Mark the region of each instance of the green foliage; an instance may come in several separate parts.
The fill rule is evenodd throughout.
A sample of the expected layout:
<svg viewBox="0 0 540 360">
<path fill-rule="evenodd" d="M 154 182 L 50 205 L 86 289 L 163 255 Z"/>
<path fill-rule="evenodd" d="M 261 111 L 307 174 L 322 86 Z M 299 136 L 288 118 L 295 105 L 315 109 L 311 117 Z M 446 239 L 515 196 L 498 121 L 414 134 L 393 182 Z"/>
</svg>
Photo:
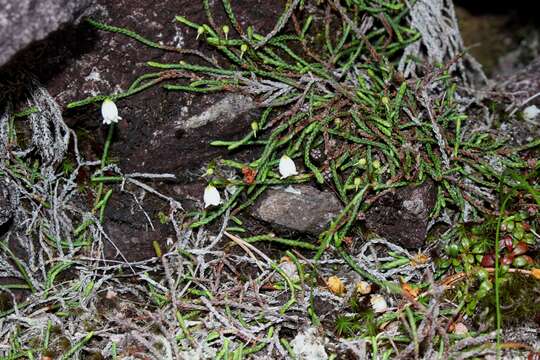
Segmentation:
<svg viewBox="0 0 540 360">
<path fill-rule="evenodd" d="M 483 223 L 469 226 L 463 225 L 456 226 L 454 231 L 447 235 L 448 243 L 445 250 L 447 258 L 438 259 L 438 267 L 445 271 L 452 267 L 455 272 L 474 272 L 477 266 L 490 267 L 495 267 L 495 241 L 497 226 L 497 219 L 488 216 Z M 526 268 L 535 265 L 531 248 L 536 242 L 535 234 L 538 227 L 538 218 L 537 209 L 533 206 L 529 210 L 511 211 L 503 218 L 500 229 L 499 251 L 500 250 L 499 260 L 503 266 L 510 267 Z"/>
<path fill-rule="evenodd" d="M 263 146 L 261 156 L 248 164 L 235 164 L 225 161 L 216 167 L 251 168 L 257 175 L 249 182 L 222 177 L 218 168 L 211 181 L 217 186 L 236 185 L 237 191 L 217 210 L 200 213 L 191 226 L 195 228 L 209 224 L 231 207 L 237 212 L 254 203 L 269 185 L 302 182 L 310 180 L 335 188 L 346 208 L 320 237 L 319 257 L 329 245 L 339 246 L 353 226 L 358 212 L 365 210 L 370 199 L 386 189 L 422 182 L 428 178 L 435 180 L 439 188 L 434 217 L 449 206 L 462 210 L 469 204 L 474 214 L 490 212 L 484 203 L 486 199 L 473 187 L 465 187 L 455 180 L 456 175 L 464 176 L 480 186 L 496 189 L 501 176 L 488 163 L 487 158 L 503 146 L 488 135 L 475 133 L 465 139 L 461 131 L 468 118 L 461 113 L 454 97 L 457 90 L 446 67 L 437 68 L 418 81 L 406 81 L 395 68 L 403 48 L 418 39 L 418 33 L 405 25 L 406 8 L 400 5 L 384 6 L 378 9 L 355 3 L 340 4 L 335 1 L 328 5 L 342 23 L 331 34 L 327 23 L 322 24 L 310 16 L 304 17 L 292 33 L 278 34 L 294 13 L 295 6 L 288 7 L 279 19 L 274 36 L 263 36 L 250 27 L 242 29 L 229 2 L 224 0 L 223 4 L 232 28 L 216 25 L 209 7 L 205 7 L 209 23 L 198 24 L 178 15 L 175 20 L 197 32 L 200 40 L 215 48 L 232 66 L 225 69 L 204 58 L 208 65 L 191 64 L 183 61 L 166 64 L 153 61 L 146 64 L 161 71 L 148 73 L 136 80 L 127 92 L 115 96 L 120 98 L 162 81 L 176 81 L 164 85 L 164 89 L 197 92 L 238 91 L 259 96 L 264 111 L 245 137 L 237 141 L 214 141 L 213 145 L 226 147 L 231 150 L 247 146 Z M 274 168 L 283 153 L 303 162 L 310 173 L 280 180 Z M 131 31 L 89 20 L 98 29 L 124 34 L 151 47 L 172 50 L 146 39 Z M 384 17 L 385 26 L 375 26 L 363 35 L 354 21 L 361 15 Z M 501 160 L 510 166 L 524 168 L 528 165 L 515 154 Z M 69 104 L 74 107 L 101 100 L 102 95 Z M 438 88 L 445 90 L 432 92 L 429 102 L 425 97 L 425 88 Z M 322 164 L 315 162 L 313 155 L 317 152 L 325 154 Z M 186 71 L 198 74 L 198 80 L 192 81 L 184 75 Z M 478 247 L 465 260 L 474 260 Z M 446 147 L 453 149 L 449 155 Z"/>
<path fill-rule="evenodd" d="M 90 24 L 99 29 L 125 35 L 150 47 L 196 55 L 204 61 L 163 63 L 148 60 L 149 72 L 134 80 L 126 92 L 109 96 L 101 95 L 68 104 L 71 109 L 107 99 L 121 99 L 161 83 L 165 90 L 199 93 L 240 92 L 257 98 L 261 112 L 241 139 L 232 141 L 216 140 L 211 144 L 233 150 L 249 147 L 261 148 L 260 155 L 248 163 L 226 160 L 215 161 L 207 175 L 213 186 L 233 191 L 219 208 L 192 213 L 191 229 L 206 226 L 230 209 L 233 215 L 252 205 L 269 186 L 310 182 L 332 189 L 343 203 L 343 210 L 321 235 L 317 246 L 302 240 L 285 239 L 268 234 L 244 238 L 247 243 L 263 241 L 314 251 L 316 260 L 332 245 L 353 270 L 386 290 L 399 294 L 403 290 L 393 283 L 381 281 L 361 267 L 342 245 L 344 239 L 354 232 L 358 218 L 381 193 L 390 189 L 419 184 L 430 178 L 437 186 L 437 194 L 433 219 L 446 212 L 456 213 L 459 224 L 452 226 L 442 239 L 446 245 L 447 258 L 438 262 L 438 277 L 454 272 L 476 273 L 477 277 L 461 283 L 455 293 L 464 312 L 472 316 L 487 299 L 495 299 L 495 308 L 500 311 L 499 287 L 506 278 L 505 258 L 511 257 L 513 267 L 527 267 L 529 263 L 523 244 L 532 243 L 538 226 L 537 214 L 540 203 L 539 165 L 527 160 L 540 144 L 538 139 L 517 148 L 509 147 L 487 132 L 469 131 L 475 125 L 458 102 L 460 88 L 452 79 L 452 64 L 424 68 L 418 78 L 407 79 L 397 70 L 399 61 L 417 61 L 402 58 L 403 48 L 419 39 L 418 32 L 408 27 L 406 20 L 407 9 L 402 2 L 314 1 L 310 4 L 333 15 L 332 23 L 309 13 L 303 1 L 289 1 L 274 28 L 268 35 L 259 34 L 251 25 L 244 29 L 236 17 L 233 5 L 227 0 L 222 1 L 228 23 L 217 25 L 208 2 L 203 0 L 208 23 L 196 23 L 182 16 L 176 16 L 175 20 L 198 35 L 198 39 L 221 55 L 220 62 L 194 50 L 182 50 L 160 45 L 129 30 L 89 20 Z M 377 324 L 373 313 L 369 311 L 356 315 L 337 315 L 334 326 L 337 335 L 349 337 L 359 335 L 370 338 L 374 354 L 378 354 Z M 305 173 L 285 179 L 280 178 L 276 168 L 283 154 L 305 165 Z M 296 302 L 295 285 L 287 275 L 275 268 L 284 281 L 276 286 L 289 289 L 290 297 L 280 312 L 284 313 Z M 418 352 L 418 313 L 406 308 L 406 323 L 411 330 L 409 341 L 413 341 Z M 170 301 L 159 288 L 148 285 L 154 304 L 162 307 Z M 100 184 L 96 209 L 104 209 L 108 193 L 102 198 L 103 183 L 117 179 L 103 177 L 92 179 Z M 257 344 L 251 350 L 241 345 L 234 347 L 235 359 L 256 351 L 265 344 Z M 228 358 L 230 342 L 227 338 L 216 358 Z M 360 19 L 374 19 L 374 25 L 365 30 L 360 29 Z M 490 258 L 495 269 L 495 279 L 491 278 L 485 269 Z M 188 289 L 189 295 L 211 297 L 207 291 Z M 281 344 L 292 354 L 291 346 L 282 337 Z M 310 306 L 313 323 L 318 323 L 318 317 Z M 515 200 L 505 213 L 505 205 L 510 199 Z"/>
<path fill-rule="evenodd" d="M 536 319 L 540 316 L 540 301 L 539 297 L 535 295 L 540 291 L 540 281 L 531 276 L 518 273 L 509 273 L 501 280 L 500 293 L 500 303 L 504 305 L 501 310 L 502 314 L 502 325 L 506 328 L 524 323 Z M 479 311 L 475 315 L 476 320 L 483 323 L 490 323 L 492 327 L 495 327 L 496 304 L 493 289 L 489 289 L 489 292 L 481 300 L 478 305 Z"/>
<path fill-rule="evenodd" d="M 160 211 L 161 212 L 158 212 L 157 216 L 159 220 L 160 224 L 166 224 L 170 222 L 170 218 L 164 212 Z"/>
<path fill-rule="evenodd" d="M 338 336 L 349 337 L 356 335 L 362 328 L 361 324 L 358 317 L 346 315 L 338 315 L 335 320 L 334 330 Z"/>
</svg>

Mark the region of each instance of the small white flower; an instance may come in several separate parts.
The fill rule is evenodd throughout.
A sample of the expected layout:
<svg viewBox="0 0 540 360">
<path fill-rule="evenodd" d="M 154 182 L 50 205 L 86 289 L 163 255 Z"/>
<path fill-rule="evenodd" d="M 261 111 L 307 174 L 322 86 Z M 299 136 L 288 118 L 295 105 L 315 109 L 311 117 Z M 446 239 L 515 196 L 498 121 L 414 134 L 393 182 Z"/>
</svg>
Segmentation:
<svg viewBox="0 0 540 360">
<path fill-rule="evenodd" d="M 372 295 L 370 301 L 372 308 L 375 313 L 382 313 L 387 311 L 388 307 L 386 301 L 384 297 L 380 295 Z"/>
<path fill-rule="evenodd" d="M 281 179 L 287 178 L 287 177 L 296 175 L 298 174 L 296 168 L 294 161 L 286 155 L 283 155 L 280 160 L 279 165 L 279 171 L 281 175 Z"/>
<path fill-rule="evenodd" d="M 116 105 L 113 101 L 109 99 L 105 99 L 102 104 L 101 111 L 103 119 L 103 123 L 107 125 L 109 125 L 113 123 L 118 123 L 118 122 L 121 118 L 118 114 L 118 110 Z"/>
<path fill-rule="evenodd" d="M 210 185 L 209 185 L 205 188 L 203 197 L 205 206 L 204 205 L 205 208 L 209 206 L 216 206 L 220 204 L 221 203 L 221 199 L 220 195 L 218 191 L 214 186 Z"/>
</svg>

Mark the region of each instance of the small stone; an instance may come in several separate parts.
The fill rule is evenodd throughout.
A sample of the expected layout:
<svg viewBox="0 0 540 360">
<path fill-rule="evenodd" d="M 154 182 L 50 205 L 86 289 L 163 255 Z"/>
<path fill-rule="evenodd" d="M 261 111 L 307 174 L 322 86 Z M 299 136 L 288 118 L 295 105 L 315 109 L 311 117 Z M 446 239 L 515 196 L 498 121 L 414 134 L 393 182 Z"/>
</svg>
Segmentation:
<svg viewBox="0 0 540 360">
<path fill-rule="evenodd" d="M 366 227 L 378 235 L 407 248 L 418 248 L 422 246 L 426 240 L 429 215 L 435 205 L 436 195 L 436 187 L 432 180 L 428 180 L 418 187 L 410 186 L 398 189 L 393 192 L 386 194 L 375 201 L 366 213 Z"/>
<path fill-rule="evenodd" d="M 111 300 L 115 299 L 117 297 L 117 293 L 114 291 L 109 289 L 108 291 L 107 289 L 106 296 L 105 294 L 106 299 Z"/>
<path fill-rule="evenodd" d="M 269 189 L 254 206 L 252 211 L 252 215 L 257 218 L 266 222 L 276 225 L 276 227 L 284 227 L 288 229 L 311 234 L 317 236 L 325 229 L 329 222 L 337 216 L 343 207 L 340 202 L 331 192 L 322 192 L 310 186 L 302 185 L 286 188 L 277 188 Z"/>
</svg>

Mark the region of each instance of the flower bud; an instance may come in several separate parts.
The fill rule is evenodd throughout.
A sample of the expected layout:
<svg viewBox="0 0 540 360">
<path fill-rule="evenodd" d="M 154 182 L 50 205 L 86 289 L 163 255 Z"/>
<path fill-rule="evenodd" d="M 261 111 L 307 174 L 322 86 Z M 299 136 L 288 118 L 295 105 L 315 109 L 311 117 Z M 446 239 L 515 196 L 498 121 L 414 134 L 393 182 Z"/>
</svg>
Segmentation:
<svg viewBox="0 0 540 360">
<path fill-rule="evenodd" d="M 224 34 L 226 39 L 228 38 L 228 34 L 230 30 L 229 26 L 225 25 L 222 28 L 222 30 Z"/>
<path fill-rule="evenodd" d="M 203 26 L 199 26 L 197 30 L 197 34 L 196 39 L 198 39 L 205 31 L 204 27 Z"/>
<path fill-rule="evenodd" d="M 240 52 L 241 50 L 240 57 L 241 59 L 243 55 L 248 49 L 248 48 L 247 44 L 243 43 L 242 44 L 240 47 Z"/>
</svg>

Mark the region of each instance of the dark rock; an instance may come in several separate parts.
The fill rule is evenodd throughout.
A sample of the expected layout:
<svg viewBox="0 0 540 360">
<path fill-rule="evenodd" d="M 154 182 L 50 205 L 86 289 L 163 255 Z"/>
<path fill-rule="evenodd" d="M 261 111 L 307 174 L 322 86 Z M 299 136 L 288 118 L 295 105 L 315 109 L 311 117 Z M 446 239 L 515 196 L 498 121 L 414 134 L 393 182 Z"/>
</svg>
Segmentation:
<svg viewBox="0 0 540 360">
<path fill-rule="evenodd" d="M 136 261 L 147 259 L 156 256 L 152 241 L 157 241 L 163 251 L 166 251 L 168 238 L 175 239 L 174 229 L 170 223 L 161 223 L 159 216 L 159 212 L 167 214 L 169 210 L 167 206 L 155 196 L 147 195 L 135 201 L 134 196 L 129 193 L 113 193 L 107 206 L 104 226 L 111 240 L 104 242 L 105 252 L 105 257 L 110 259 Z"/>
<path fill-rule="evenodd" d="M 257 218 L 272 224 L 292 230 L 318 235 L 323 231 L 331 220 L 337 216 L 342 209 L 340 201 L 330 192 L 322 192 L 312 187 L 303 185 L 285 188 L 277 188 L 266 191 L 262 197 L 253 208 L 253 215 Z"/>
<path fill-rule="evenodd" d="M 93 2 L 93 0 L 45 0 L 41 1 L 21 0 L 0 0 L 0 65 L 5 63 L 18 51 L 34 41 L 43 39 L 50 33 L 58 29 L 64 25 L 76 21 L 80 16 Z"/>
<path fill-rule="evenodd" d="M 434 183 L 430 179 L 421 185 L 416 187 L 412 186 L 401 188 L 386 194 L 377 199 L 366 213 L 366 225 L 368 229 L 389 240 L 402 245 L 408 248 L 416 248 L 421 247 L 424 243 L 426 238 L 429 219 L 429 215 L 435 205 L 436 195 L 436 188 Z"/>
</svg>

